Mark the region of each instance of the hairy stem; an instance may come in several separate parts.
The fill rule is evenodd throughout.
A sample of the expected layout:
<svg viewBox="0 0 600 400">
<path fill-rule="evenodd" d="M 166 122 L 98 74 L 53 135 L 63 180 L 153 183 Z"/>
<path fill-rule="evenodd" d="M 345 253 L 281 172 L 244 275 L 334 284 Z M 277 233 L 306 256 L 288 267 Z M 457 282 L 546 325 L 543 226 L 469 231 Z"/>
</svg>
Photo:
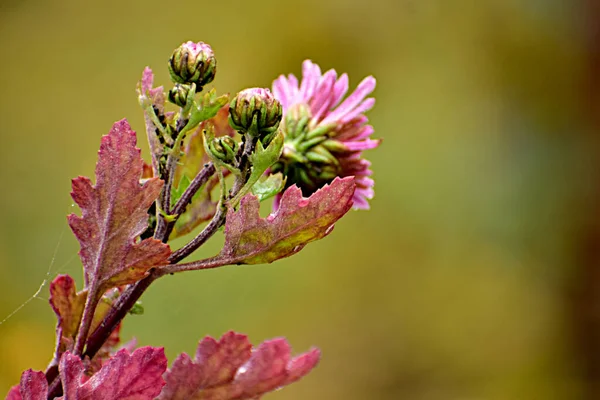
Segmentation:
<svg viewBox="0 0 600 400">
<path fill-rule="evenodd" d="M 178 159 L 178 157 L 174 157 L 175 147 L 171 152 L 167 159 L 167 163 L 164 174 L 161 178 L 163 179 L 165 183 L 158 199 L 157 200 L 157 224 L 154 235 L 155 238 L 164 242 L 167 230 L 168 223 L 163 213 L 169 216 L 169 211 L 171 207 L 171 198 L 172 186 Z"/>
<path fill-rule="evenodd" d="M 238 259 L 229 258 L 220 256 L 217 256 L 206 259 L 187 263 L 175 264 L 171 264 L 160 268 L 159 273 L 161 276 L 180 272 L 209 269 L 215 268 L 227 265 L 232 265 L 237 263 Z"/>
<path fill-rule="evenodd" d="M 208 180 L 216 171 L 214 164 L 212 163 L 206 163 L 204 167 L 196 176 L 192 181 L 181 197 L 177 202 L 171 211 L 171 214 L 178 216 L 182 214 L 190 203 L 193 197 L 197 192 Z"/>
<path fill-rule="evenodd" d="M 193 197 L 206 183 L 216 171 L 215 166 L 211 163 L 207 163 L 204 167 L 195 177 L 173 208 L 169 213 L 173 219 L 165 223 L 165 229 L 154 236 L 157 239 L 166 243 L 173 230 L 180 215 L 184 213 L 186 208 L 191 202 Z"/>
<path fill-rule="evenodd" d="M 81 355 L 83 351 L 88 334 L 91 327 L 92 322 L 95 311 L 101 297 L 97 296 L 98 290 L 94 290 L 93 286 L 88 293 L 88 296 L 86 300 L 84 309 L 73 352 L 76 355 Z"/>
<path fill-rule="evenodd" d="M 175 264 L 188 256 L 197 249 L 216 233 L 216 232 L 223 224 L 225 222 L 226 210 L 225 206 L 221 204 L 210 222 L 194 239 L 184 246 L 173 253 L 169 259 L 170 264 Z"/>
<path fill-rule="evenodd" d="M 154 268 L 147 277 L 131 285 L 123 292 L 102 322 L 89 337 L 86 346 L 86 350 L 83 356 L 93 357 L 102 346 L 116 327 L 132 308 L 152 282 L 160 276 Z"/>
<path fill-rule="evenodd" d="M 85 353 L 81 351 L 74 353 L 83 356 L 92 359 L 118 325 L 153 281 L 163 274 L 156 273 L 156 270 L 152 270 L 148 276 L 127 288 L 118 299 L 102 322 L 89 337 L 86 344 Z M 62 387 L 57 366 L 52 366 L 46 372 L 46 378 L 49 384 L 48 397 L 49 400 L 62 395 Z M 79 343 L 79 337 L 84 330 L 81 328 L 76 342 Z M 88 307 L 86 302 L 84 314 Z M 87 329 L 89 332 L 89 325 Z"/>
<path fill-rule="evenodd" d="M 227 210 L 223 197 L 215 214 L 210 222 L 194 239 L 184 246 L 173 253 L 169 259 L 170 264 L 175 264 L 188 256 L 196 250 L 208 240 L 225 222 Z M 237 176 L 229 197 L 234 197 L 245 184 L 250 174 L 249 167 L 249 158 L 253 151 L 256 145 L 256 140 L 248 138 L 245 142 L 238 166 L 241 172 L 241 176 Z M 222 177 L 221 178 L 221 184 L 223 184 Z"/>
</svg>

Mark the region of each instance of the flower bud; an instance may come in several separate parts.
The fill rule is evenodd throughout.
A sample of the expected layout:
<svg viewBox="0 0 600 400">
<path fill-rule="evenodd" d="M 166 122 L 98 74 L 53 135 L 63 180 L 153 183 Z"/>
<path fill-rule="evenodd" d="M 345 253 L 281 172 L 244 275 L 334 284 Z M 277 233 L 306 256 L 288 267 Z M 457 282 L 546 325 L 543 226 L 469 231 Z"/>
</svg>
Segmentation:
<svg viewBox="0 0 600 400">
<path fill-rule="evenodd" d="M 209 150 L 214 157 L 225 163 L 230 164 L 234 161 L 239 147 L 237 142 L 232 138 L 228 136 L 221 136 L 223 137 L 218 137 L 209 142 L 208 145 Z"/>
<path fill-rule="evenodd" d="M 174 51 L 169 60 L 168 66 L 172 81 L 176 83 L 189 84 L 195 83 L 197 92 L 201 91 L 203 86 L 209 83 L 214 79 L 216 72 L 216 60 L 212 49 L 209 45 L 202 42 L 196 43 L 189 41 L 180 46 Z"/>
<path fill-rule="evenodd" d="M 250 88 L 239 92 L 230 104 L 230 109 L 229 122 L 232 128 L 242 132 L 246 132 L 255 137 L 263 137 L 277 130 L 282 117 L 282 105 L 272 94 L 268 89 L 256 88 Z"/>
<path fill-rule="evenodd" d="M 177 84 L 168 92 L 168 98 L 170 102 L 181 107 L 183 107 L 186 105 L 190 87 L 189 85 Z"/>
</svg>

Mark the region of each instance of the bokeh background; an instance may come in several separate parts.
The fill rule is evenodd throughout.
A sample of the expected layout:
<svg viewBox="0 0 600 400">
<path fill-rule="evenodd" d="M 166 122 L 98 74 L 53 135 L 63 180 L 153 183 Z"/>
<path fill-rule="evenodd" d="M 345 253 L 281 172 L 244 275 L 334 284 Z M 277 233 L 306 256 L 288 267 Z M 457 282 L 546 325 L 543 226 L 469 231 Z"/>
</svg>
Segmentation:
<svg viewBox="0 0 600 400">
<path fill-rule="evenodd" d="M 600 365 L 600 238 L 598 117 L 599 9 L 595 1 L 527 0 L 428 0 L 178 1 L 2 0 L 0 10 L 0 321 L 28 300 L 26 306 L 0 324 L 0 392 L 5 393 L 25 368 L 44 369 L 52 354 L 55 319 L 47 303 L 48 285 L 33 297 L 42 282 L 66 272 L 81 280 L 78 246 L 66 224 L 65 214 L 76 212 L 69 197 L 71 177 L 92 176 L 99 140 L 115 120 L 127 117 L 135 129 L 143 133 L 142 116 L 134 88 L 146 64 L 155 69 L 158 83 L 168 85 L 166 61 L 174 47 L 187 40 L 203 40 L 213 45 L 219 64 L 215 87 L 230 94 L 249 86 L 268 86 L 281 73 L 299 73 L 302 60 L 310 58 L 322 66 L 348 72 L 353 86 L 370 73 L 378 79 L 377 106 L 368 114 L 384 144 L 370 154 L 377 184 L 371 212 L 351 212 L 325 240 L 307 246 L 299 255 L 269 265 L 225 268 L 168 277 L 156 283 L 144 296 L 145 315 L 127 317 L 122 338 L 136 337 L 141 345 L 165 346 L 170 359 L 183 350 L 192 354 L 199 339 L 207 334 L 218 336 L 231 328 L 248 334 L 254 343 L 285 335 L 298 353 L 316 344 L 323 351 L 322 363 L 309 377 L 266 399 L 409 399 L 414 400 L 599 399 Z M 218 240 L 200 251 L 197 257 L 213 255 L 220 248 Z"/>
</svg>

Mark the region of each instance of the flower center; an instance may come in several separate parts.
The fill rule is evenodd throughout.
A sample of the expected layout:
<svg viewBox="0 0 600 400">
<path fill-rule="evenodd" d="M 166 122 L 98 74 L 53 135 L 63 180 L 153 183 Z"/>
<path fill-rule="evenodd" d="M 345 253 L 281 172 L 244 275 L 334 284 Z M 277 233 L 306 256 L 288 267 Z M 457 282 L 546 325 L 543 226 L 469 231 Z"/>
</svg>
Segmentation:
<svg viewBox="0 0 600 400">
<path fill-rule="evenodd" d="M 282 130 L 285 138 L 284 147 L 281 158 L 272 168 L 272 172 L 282 172 L 287 178 L 286 186 L 297 185 L 303 190 L 304 195 L 309 195 L 340 174 L 341 168 L 337 158 L 331 151 L 338 148 L 340 143 L 330 138 L 335 135 L 335 124 L 321 125 L 314 123 L 308 104 L 297 104 L 288 109 L 281 125 Z"/>
</svg>

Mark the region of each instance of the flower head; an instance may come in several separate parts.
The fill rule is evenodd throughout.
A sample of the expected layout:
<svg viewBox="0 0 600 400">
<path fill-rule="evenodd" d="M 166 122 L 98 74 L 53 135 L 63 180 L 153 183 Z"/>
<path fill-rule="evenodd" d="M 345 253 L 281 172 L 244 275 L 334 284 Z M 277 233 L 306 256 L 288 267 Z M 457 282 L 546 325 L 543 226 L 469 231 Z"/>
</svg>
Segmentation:
<svg viewBox="0 0 600 400">
<path fill-rule="evenodd" d="M 263 137 L 276 131 L 280 123 L 282 116 L 282 105 L 273 95 L 269 89 L 257 88 L 250 88 L 241 91 L 234 97 L 230 104 L 230 111 L 229 124 L 236 130 L 243 132 L 247 132 L 251 135 L 257 137 Z"/>
<path fill-rule="evenodd" d="M 355 176 L 356 190 L 354 194 L 354 208 L 369 209 L 368 199 L 372 199 L 374 182 L 371 178 L 370 162 L 362 157 L 362 151 L 377 147 L 381 141 L 370 139 L 373 129 L 364 113 L 375 105 L 375 98 L 365 98 L 375 89 L 376 81 L 372 76 L 366 77 L 351 94 L 342 101 L 348 90 L 348 77 L 345 73 L 338 77 L 336 71 L 332 69 L 322 74 L 319 66 L 306 59 L 303 64 L 303 76 L 301 82 L 292 74 L 286 77 L 282 75 L 273 84 L 273 93 L 283 106 L 283 119 L 281 128 L 285 136 L 284 150 L 280 161 L 273 166 L 273 172 L 282 171 L 287 177 L 287 185 L 297 184 L 307 196 L 337 177 Z"/>
<path fill-rule="evenodd" d="M 183 84 L 190 84 L 195 83 L 197 92 L 201 91 L 203 86 L 213 81 L 216 73 L 216 59 L 211 46 L 203 42 L 196 43 L 189 41 L 179 46 L 173 53 L 170 58 L 168 64 L 169 71 L 173 82 Z"/>
</svg>

